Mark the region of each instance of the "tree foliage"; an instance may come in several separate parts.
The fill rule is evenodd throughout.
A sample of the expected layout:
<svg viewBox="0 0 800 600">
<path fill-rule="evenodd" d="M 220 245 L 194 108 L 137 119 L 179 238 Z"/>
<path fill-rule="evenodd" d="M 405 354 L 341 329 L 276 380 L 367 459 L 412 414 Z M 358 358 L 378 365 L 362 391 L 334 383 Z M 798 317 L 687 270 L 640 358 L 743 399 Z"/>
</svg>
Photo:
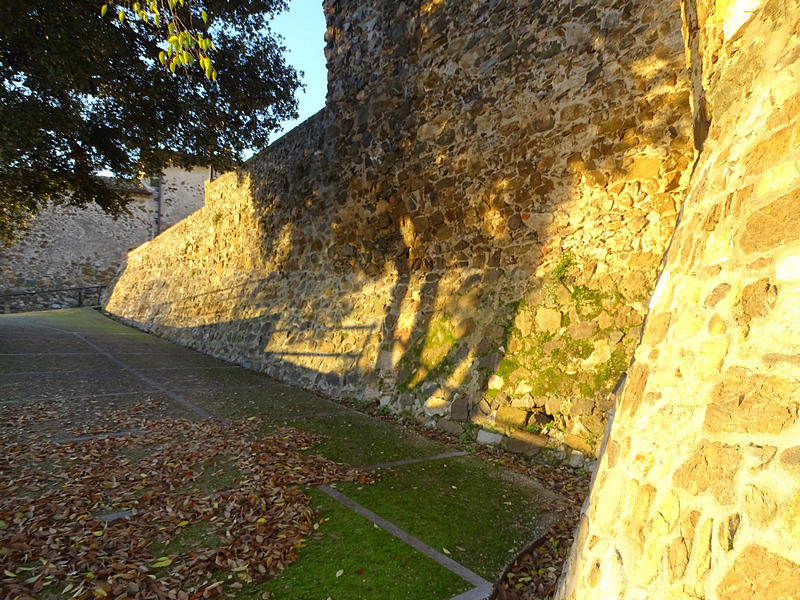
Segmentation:
<svg viewBox="0 0 800 600">
<path fill-rule="evenodd" d="M 210 165 L 223 170 L 240 162 L 246 149 L 262 147 L 283 119 L 296 115 L 295 89 L 300 85 L 297 72 L 285 63 L 279 39 L 268 29 L 271 16 L 287 7 L 285 0 L 190 0 L 172 3 L 168 19 L 162 14 L 157 24 L 139 13 L 154 6 L 161 10 L 161 0 L 141 6 L 131 2 L 103 5 L 99 0 L 72 0 L 63 3 L 40 0 L 1 0 L 0 11 L 0 243 L 9 243 L 29 218 L 49 202 L 83 205 L 94 202 L 114 216 L 124 210 L 128 199 L 122 190 L 97 174 L 106 169 L 122 179 L 159 173 L 167 163 L 179 166 Z"/>
<path fill-rule="evenodd" d="M 174 73 L 180 68 L 192 67 L 197 62 L 209 80 L 215 81 L 217 74 L 210 57 L 211 52 L 216 49 L 206 30 L 209 22 L 208 12 L 192 0 L 121 0 L 116 13 L 120 23 L 124 23 L 126 16 L 131 13 L 144 23 L 152 25 L 161 35 L 164 49 L 158 52 L 159 62 Z M 102 17 L 108 12 L 108 2 L 99 9 Z M 195 24 L 199 18 L 205 26 L 199 27 Z"/>
</svg>

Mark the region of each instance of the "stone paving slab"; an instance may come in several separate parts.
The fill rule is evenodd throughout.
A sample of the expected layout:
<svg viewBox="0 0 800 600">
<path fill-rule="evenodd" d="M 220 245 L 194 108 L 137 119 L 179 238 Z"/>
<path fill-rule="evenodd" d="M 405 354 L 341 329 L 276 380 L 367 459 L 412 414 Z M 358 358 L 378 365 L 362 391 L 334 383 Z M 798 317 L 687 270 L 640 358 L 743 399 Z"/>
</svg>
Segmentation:
<svg viewBox="0 0 800 600">
<path fill-rule="evenodd" d="M 140 372 L 146 372 L 149 378 L 163 385 L 173 388 L 187 388 L 196 387 L 210 389 L 217 389 L 230 385 L 264 385 L 264 375 L 217 361 L 217 368 L 200 367 L 188 368 L 184 370 L 153 369 L 139 368 Z"/>
<path fill-rule="evenodd" d="M 127 364 L 134 368 L 146 370 L 162 368 L 168 366 L 177 368 L 206 367 L 220 367 L 220 361 L 208 356 L 189 349 L 183 349 L 183 353 L 177 354 L 174 352 L 155 351 L 134 353 L 115 352 L 115 355 L 124 359 Z M 227 367 L 232 366 L 227 363 L 223 363 L 222 366 Z"/>
<path fill-rule="evenodd" d="M 35 329 L 65 332 L 90 332 L 94 334 L 100 334 L 104 333 L 146 336 L 146 334 L 131 328 L 120 328 L 118 323 L 106 317 L 99 312 L 91 309 L 61 310 L 43 311 L 28 313 L 19 313 L 4 315 L 0 322 L 0 331 L 21 330 L 28 332 Z"/>
<path fill-rule="evenodd" d="M 155 337 L 140 333 L 137 335 L 117 335 L 89 334 L 92 340 L 100 348 L 115 355 L 123 353 L 127 350 L 130 350 L 133 343 L 139 351 L 148 351 L 151 353 L 161 352 L 162 353 L 169 353 L 173 345 L 165 341 Z"/>
<path fill-rule="evenodd" d="M 93 353 L 67 354 L 58 355 L 49 353 L 45 354 L 30 354 L 0 355 L 0 373 L 6 375 L 24 373 L 78 371 L 96 372 L 108 360 Z M 0 331 L 0 337 L 4 334 Z M 109 362 L 108 367 L 113 366 Z"/>
<path fill-rule="evenodd" d="M 317 395 L 275 381 L 263 375 L 216 360 L 125 327 L 90 309 L 0 315 L 0 347 L 18 351 L 0 354 L 0 409 L 53 402 L 63 408 L 63 418 L 42 425 L 54 439 L 75 439 L 94 434 L 91 427 L 103 424 L 104 416 L 113 410 L 132 409 L 148 399 L 162 402 L 171 416 L 230 419 L 264 414 L 276 425 L 288 425 L 323 435 L 327 440 L 307 451 L 367 469 L 382 464 L 374 484 L 362 486 L 340 485 L 346 506 L 360 506 L 387 530 L 414 541 L 413 547 L 434 549 L 423 552 L 420 560 L 438 560 L 451 573 L 478 573 L 463 579 L 445 599 L 463 592 L 465 583 L 476 587 L 463 597 L 483 597 L 488 582 L 515 551 L 531 537 L 525 535 L 549 526 L 553 518 L 536 508 L 551 499 L 536 482 L 505 479 L 499 468 L 471 457 L 457 456 L 454 447 L 419 436 L 393 423 L 381 421 Z M 347 552 L 347 540 L 342 541 L 342 552 Z"/>
<path fill-rule="evenodd" d="M 0 355 L 10 354 L 27 353 L 73 352 L 86 351 L 86 346 L 79 340 L 70 335 L 66 335 L 58 333 L 54 334 L 39 333 L 38 331 L 35 339 L 31 339 L 28 333 L 16 332 L 10 333 L 4 330 L 0 336 Z"/>
<path fill-rule="evenodd" d="M 41 409 L 48 409 L 48 413 L 57 412 L 58 418 L 38 419 L 35 429 L 47 439 L 54 441 L 91 435 L 97 428 L 107 430 L 109 426 L 108 415 L 117 411 L 129 411 L 146 402 L 160 406 L 159 414 L 149 413 L 150 417 L 185 417 L 185 410 L 172 404 L 167 396 L 156 392 L 130 393 L 90 397 L 57 397 L 41 400 L 30 399 L 13 402 L 0 403 L 0 421 L 5 414 L 17 414 L 19 409 L 29 412 Z M 13 427 L 13 423 L 1 422 L 0 427 L 0 436 L 4 426 L 9 425 Z"/>
<path fill-rule="evenodd" d="M 219 389 L 210 390 L 200 387 L 176 387 L 194 403 L 219 416 L 232 419 L 256 415 L 266 415 L 277 421 L 287 421 L 314 415 L 340 413 L 350 410 L 327 399 L 266 379 L 261 385 L 241 387 L 225 386 L 222 394 Z"/>
<path fill-rule="evenodd" d="M 134 376 L 98 358 L 98 370 L 93 372 L 89 371 L 45 373 L 33 372 L 26 374 L 18 374 L 0 373 L 0 401 L 42 399 L 116 392 L 132 392 L 153 389 L 152 386 L 146 386 Z"/>
</svg>

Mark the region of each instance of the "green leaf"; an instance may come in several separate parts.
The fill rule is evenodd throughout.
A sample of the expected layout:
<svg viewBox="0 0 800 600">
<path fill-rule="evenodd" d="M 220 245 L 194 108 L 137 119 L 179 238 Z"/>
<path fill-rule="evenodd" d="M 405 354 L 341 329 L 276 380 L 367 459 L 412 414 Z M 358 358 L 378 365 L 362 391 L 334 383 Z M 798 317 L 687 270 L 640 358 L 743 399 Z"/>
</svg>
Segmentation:
<svg viewBox="0 0 800 600">
<path fill-rule="evenodd" d="M 207 25 L 208 21 L 208 16 L 206 11 L 202 9 L 201 14 L 202 19 Z"/>
<path fill-rule="evenodd" d="M 120 9 L 118 14 L 118 18 L 121 24 L 122 22 L 123 24 L 125 17 L 125 11 L 124 9 Z"/>
<path fill-rule="evenodd" d="M 102 18 L 103 17 L 104 17 L 107 11 L 109 5 L 105 4 L 103 5 L 102 5 L 100 13 Z"/>
<path fill-rule="evenodd" d="M 166 556 L 162 556 L 152 563 L 152 568 L 159 568 L 166 567 L 172 564 L 172 559 Z"/>
</svg>

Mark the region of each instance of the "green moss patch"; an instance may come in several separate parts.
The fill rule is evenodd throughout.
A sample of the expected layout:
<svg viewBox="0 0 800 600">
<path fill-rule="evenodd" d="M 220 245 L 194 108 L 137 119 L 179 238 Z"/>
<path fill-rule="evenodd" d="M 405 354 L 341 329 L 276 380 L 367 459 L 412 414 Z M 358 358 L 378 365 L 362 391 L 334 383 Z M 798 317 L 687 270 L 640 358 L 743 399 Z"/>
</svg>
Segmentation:
<svg viewBox="0 0 800 600">
<path fill-rule="evenodd" d="M 563 377 L 563 373 L 555 368 L 549 367 L 538 373 L 532 384 L 532 394 L 538 396 L 557 392 L 559 389 L 561 381 Z"/>
<path fill-rule="evenodd" d="M 594 319 L 603 311 L 602 302 L 604 295 L 600 292 L 581 285 L 573 287 L 572 293 L 572 297 L 576 304 L 576 310 L 582 319 Z"/>
<path fill-rule="evenodd" d="M 450 330 L 448 319 L 442 318 L 431 323 L 423 343 L 420 355 L 420 361 L 423 366 L 430 370 L 436 367 L 448 354 L 450 349 L 457 341 Z"/>
<path fill-rule="evenodd" d="M 570 252 L 565 252 L 561 254 L 558 262 L 551 272 L 551 276 L 558 281 L 563 281 L 565 278 L 570 267 L 572 267 L 575 263 L 575 256 Z"/>
<path fill-rule="evenodd" d="M 506 357 L 500 363 L 497 368 L 495 372 L 500 377 L 506 378 L 517 369 L 519 368 L 520 364 L 518 361 L 512 358 Z"/>
<path fill-rule="evenodd" d="M 616 349 L 612 353 L 610 358 L 598 368 L 595 374 L 595 387 L 598 392 L 609 392 L 616 381 L 620 374 L 627 370 L 628 364 L 628 359 L 624 350 L 620 349 Z"/>
<path fill-rule="evenodd" d="M 591 355 L 594 350 L 594 346 L 591 342 L 582 340 L 575 340 L 564 336 L 563 339 L 565 343 L 565 350 L 570 357 L 582 360 L 586 359 Z"/>
</svg>

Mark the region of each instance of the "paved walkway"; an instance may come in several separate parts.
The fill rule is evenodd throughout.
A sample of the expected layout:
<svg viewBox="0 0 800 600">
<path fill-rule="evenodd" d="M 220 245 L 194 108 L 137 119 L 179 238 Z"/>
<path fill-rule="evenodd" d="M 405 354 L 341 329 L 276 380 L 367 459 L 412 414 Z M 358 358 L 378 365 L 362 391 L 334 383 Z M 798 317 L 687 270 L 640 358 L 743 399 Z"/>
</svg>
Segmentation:
<svg viewBox="0 0 800 600">
<path fill-rule="evenodd" d="M 369 485 L 344 484 L 318 488 L 342 510 L 352 511 L 418 552 L 420 561 L 435 561 L 433 572 L 441 572 L 455 581 L 444 586 L 451 591 L 436 597 L 478 600 L 488 596 L 495 578 L 520 547 L 549 528 L 556 517 L 539 509 L 554 498 L 535 482 L 508 474 L 455 448 L 418 436 L 396 426 L 261 375 L 200 354 L 124 326 L 89 308 L 0 316 L 0 408 L 26 410 L 50 401 L 64 403 L 63 417 L 41 426 L 56 440 L 91 439 L 93 426 L 101 426 L 108 411 L 132 409 L 147 400 L 159 400 L 163 415 L 225 420 L 263 414 L 276 424 L 285 424 L 325 435 L 328 439 L 312 452 L 377 473 L 376 482 Z M 293 565 L 271 584 L 280 598 L 304 597 L 292 580 Z M 359 539 L 343 539 L 340 551 L 352 552 Z M 393 599 L 412 598 L 400 589 L 385 593 Z M 337 563 L 335 552 L 319 559 Z M 309 543 L 309 565 L 313 560 L 313 541 Z M 301 552 L 298 570 L 306 559 Z"/>
</svg>

